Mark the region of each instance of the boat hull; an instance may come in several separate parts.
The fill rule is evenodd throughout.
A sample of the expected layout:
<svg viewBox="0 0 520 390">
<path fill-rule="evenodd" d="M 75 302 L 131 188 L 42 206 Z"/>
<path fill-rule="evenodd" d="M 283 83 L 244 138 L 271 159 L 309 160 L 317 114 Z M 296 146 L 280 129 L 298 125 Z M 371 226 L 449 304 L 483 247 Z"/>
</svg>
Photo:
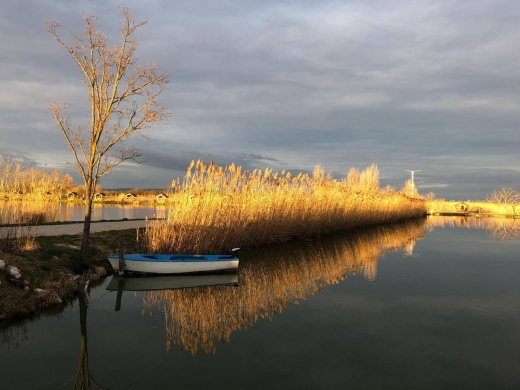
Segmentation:
<svg viewBox="0 0 520 390">
<path fill-rule="evenodd" d="M 238 257 L 230 255 L 148 255 L 130 254 L 123 256 L 123 271 L 127 272 L 153 274 L 182 274 L 199 273 L 218 272 L 234 270 L 238 269 L 239 261 Z M 108 257 L 109 262 L 115 271 L 119 271 L 119 258 L 116 254 Z"/>
</svg>

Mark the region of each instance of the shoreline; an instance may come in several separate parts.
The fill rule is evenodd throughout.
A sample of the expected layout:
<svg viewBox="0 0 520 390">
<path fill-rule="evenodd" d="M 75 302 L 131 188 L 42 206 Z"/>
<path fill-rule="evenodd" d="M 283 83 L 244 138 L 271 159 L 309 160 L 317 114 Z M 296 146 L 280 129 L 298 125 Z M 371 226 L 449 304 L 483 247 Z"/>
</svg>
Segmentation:
<svg viewBox="0 0 520 390">
<path fill-rule="evenodd" d="M 429 216 L 452 216 L 471 217 L 475 217 L 477 218 L 482 217 L 501 218 L 520 219 L 520 214 L 504 213 L 499 213 L 477 212 L 432 212 L 427 214 Z"/>
<path fill-rule="evenodd" d="M 40 225 L 24 226 L 8 226 L 0 227 L 0 237 L 3 237 L 3 232 L 14 228 L 19 229 L 21 236 L 32 235 L 36 237 L 45 236 L 77 235 L 82 234 L 84 223 L 82 222 L 65 222 L 63 223 L 57 223 Z M 93 233 L 123 230 L 146 227 L 150 220 L 140 219 L 138 220 L 99 221 L 91 221 L 90 232 Z"/>
</svg>

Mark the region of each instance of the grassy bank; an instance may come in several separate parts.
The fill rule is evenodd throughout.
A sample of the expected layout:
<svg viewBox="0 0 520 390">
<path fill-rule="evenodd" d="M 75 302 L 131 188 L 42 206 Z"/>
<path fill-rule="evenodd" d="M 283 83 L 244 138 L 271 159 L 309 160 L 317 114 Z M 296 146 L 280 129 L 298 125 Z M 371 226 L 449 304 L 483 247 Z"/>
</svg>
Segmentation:
<svg viewBox="0 0 520 390">
<path fill-rule="evenodd" d="M 257 170 L 249 172 L 233 165 L 223 167 L 196 162 L 191 164 L 187 171 L 181 191 L 170 200 L 171 207 L 167 221 L 153 221 L 145 231 L 144 240 L 150 252 L 219 253 L 236 246 L 249 248 L 256 246 L 287 241 L 296 238 L 308 238 L 343 230 L 398 221 L 425 215 L 426 209 L 424 200 L 411 199 L 402 193 L 389 189 L 381 190 L 379 186 L 379 173 L 375 164 L 363 171 L 352 169 L 343 180 L 335 180 L 318 165 L 312 175 L 300 174 L 293 178 L 290 173 Z"/>
<path fill-rule="evenodd" d="M 448 215 L 453 214 L 485 214 L 497 216 L 504 216 L 520 218 L 520 208 L 517 204 L 497 203 L 490 201 L 477 200 L 455 201 L 440 199 L 426 201 L 426 207 L 429 214 L 444 214 Z"/>
<path fill-rule="evenodd" d="M 79 291 L 84 289 L 87 282 L 91 285 L 102 280 L 110 269 L 106 256 L 115 252 L 119 240 L 124 240 L 126 251 L 137 251 L 136 231 L 132 229 L 123 231 L 97 233 L 92 235 L 92 247 L 87 257 L 83 261 L 79 261 L 79 250 L 81 243 L 81 235 L 65 236 L 31 237 L 32 248 L 16 248 L 11 246 L 8 250 L 0 252 L 0 260 L 6 263 L 4 269 L 0 271 L 0 320 L 5 319 L 23 318 L 40 311 L 47 307 L 64 303 L 72 299 Z M 10 274 L 11 267 L 16 267 L 20 274 L 18 278 Z"/>
</svg>

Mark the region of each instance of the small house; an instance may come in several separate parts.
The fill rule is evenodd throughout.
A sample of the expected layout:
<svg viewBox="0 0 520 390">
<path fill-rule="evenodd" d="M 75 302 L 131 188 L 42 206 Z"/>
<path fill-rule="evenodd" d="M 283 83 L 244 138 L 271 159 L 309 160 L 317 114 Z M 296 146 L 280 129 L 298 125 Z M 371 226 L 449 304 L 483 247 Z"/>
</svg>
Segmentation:
<svg viewBox="0 0 520 390">
<path fill-rule="evenodd" d="M 137 196 L 136 194 L 130 193 L 126 193 L 124 196 L 124 201 L 129 202 L 134 202 L 136 200 Z"/>
<path fill-rule="evenodd" d="M 67 194 L 67 199 L 70 201 L 77 200 L 75 199 L 79 197 L 79 194 L 76 192 L 72 191 L 68 193 Z"/>
<path fill-rule="evenodd" d="M 170 198 L 165 194 L 161 193 L 157 195 L 156 198 L 157 203 L 165 203 L 168 198 Z"/>
<path fill-rule="evenodd" d="M 106 194 L 101 192 L 96 192 L 98 193 L 95 193 L 94 197 L 94 201 L 102 201 L 106 198 Z"/>
</svg>

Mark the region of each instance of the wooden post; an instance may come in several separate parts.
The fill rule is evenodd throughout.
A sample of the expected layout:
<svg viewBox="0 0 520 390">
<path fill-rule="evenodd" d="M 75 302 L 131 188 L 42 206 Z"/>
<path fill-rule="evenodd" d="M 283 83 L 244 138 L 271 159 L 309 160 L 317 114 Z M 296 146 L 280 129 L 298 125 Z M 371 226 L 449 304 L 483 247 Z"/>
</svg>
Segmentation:
<svg viewBox="0 0 520 390">
<path fill-rule="evenodd" d="M 122 240 L 119 240 L 119 251 L 118 249 L 119 263 L 118 268 L 119 268 L 118 272 L 120 276 L 124 274 L 124 266 L 123 247 Z"/>
<path fill-rule="evenodd" d="M 122 278 L 118 278 L 118 288 L 116 302 L 115 311 L 120 311 L 121 307 L 122 296 L 124 289 L 125 279 L 121 277 Z"/>
</svg>

